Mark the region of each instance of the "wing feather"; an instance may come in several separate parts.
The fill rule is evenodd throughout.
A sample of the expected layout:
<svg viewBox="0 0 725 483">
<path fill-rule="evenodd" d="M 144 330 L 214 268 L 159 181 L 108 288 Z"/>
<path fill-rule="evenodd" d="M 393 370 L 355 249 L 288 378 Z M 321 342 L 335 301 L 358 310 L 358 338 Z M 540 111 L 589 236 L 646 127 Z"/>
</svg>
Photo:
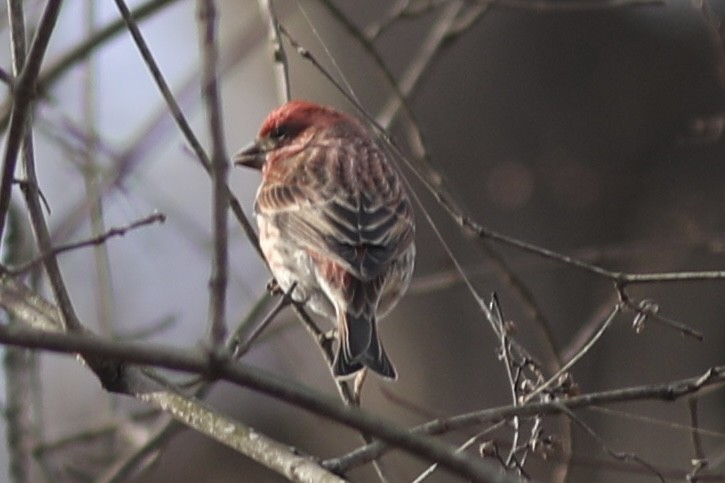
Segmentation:
<svg viewBox="0 0 725 483">
<path fill-rule="evenodd" d="M 373 280 L 413 242 L 414 230 L 411 206 L 397 174 L 385 158 L 385 153 L 373 142 L 358 133 L 332 133 L 328 136 L 318 139 L 296 154 L 297 160 L 292 160 L 287 175 L 275 182 L 263 184 L 258 194 L 256 207 L 259 215 L 276 217 L 279 226 L 302 245 L 335 261 L 361 281 Z"/>
</svg>

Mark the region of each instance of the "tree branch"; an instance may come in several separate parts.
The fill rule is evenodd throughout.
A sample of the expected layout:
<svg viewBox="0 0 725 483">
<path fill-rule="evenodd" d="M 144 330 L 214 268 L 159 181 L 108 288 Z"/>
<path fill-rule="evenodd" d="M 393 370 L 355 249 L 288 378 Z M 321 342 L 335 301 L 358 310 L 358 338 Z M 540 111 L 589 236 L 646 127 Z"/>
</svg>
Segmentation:
<svg viewBox="0 0 725 483">
<path fill-rule="evenodd" d="M 528 403 L 522 406 L 508 406 L 486 409 L 444 419 L 437 419 L 411 429 L 414 434 L 441 434 L 465 428 L 507 420 L 515 416 L 522 417 L 561 414 L 564 408 L 572 410 L 594 406 L 600 406 L 633 401 L 658 400 L 670 402 L 687 395 L 696 394 L 707 387 L 725 384 L 725 366 L 717 366 L 710 369 L 700 376 L 683 379 L 661 384 L 645 385 L 587 394 L 566 399 L 559 399 L 549 402 Z M 379 457 L 390 449 L 384 444 L 377 442 L 356 450 L 341 458 L 325 461 L 325 466 L 336 472 L 343 472 Z"/>
<path fill-rule="evenodd" d="M 24 273 L 51 257 L 54 257 L 65 252 L 85 247 L 99 245 L 104 243 L 110 238 L 119 236 L 124 237 L 127 232 L 150 224 L 159 223 L 164 223 L 166 219 L 165 215 L 161 213 L 155 212 L 148 216 L 124 226 L 114 227 L 103 233 L 91 238 L 55 247 L 50 251 L 43 253 L 35 258 L 19 265 L 15 267 L 7 268 L 0 268 L 0 272 L 3 272 L 8 275 L 16 276 Z"/>
<path fill-rule="evenodd" d="M 59 333 L 56 309 L 10 278 L 0 278 L 0 305 L 18 319 L 29 322 L 41 318 L 44 325 L 54 327 L 54 332 L 0 325 L 0 343 L 64 353 L 77 353 L 88 359 L 103 361 L 109 370 L 98 375 L 101 383 L 106 390 L 136 397 L 152 403 L 178 417 L 183 417 L 188 410 L 185 400 L 178 400 L 182 395 L 170 390 L 168 385 L 140 370 L 139 365 L 147 365 L 198 374 L 213 380 L 224 380 L 262 393 L 371 435 L 391 445 L 399 447 L 427 461 L 437 462 L 452 472 L 475 481 L 510 482 L 515 480 L 477 457 L 457 453 L 455 447 L 425 436 L 411 434 L 394 423 L 372 415 L 355 407 L 344 405 L 328 397 L 319 395 L 292 381 L 280 379 L 267 372 L 242 364 L 220 359 L 211 359 L 205 356 L 158 345 L 106 340 L 88 334 Z M 211 428 L 221 428 L 200 409 L 198 417 L 191 415 L 190 420 L 199 425 L 194 427 L 226 444 L 222 436 L 214 433 Z"/>
<path fill-rule="evenodd" d="M 19 151 L 26 132 L 26 124 L 28 120 L 35 95 L 36 82 L 45 53 L 58 16 L 62 0 L 48 0 L 26 60 L 25 51 L 25 29 L 17 22 L 24 23 L 22 17 L 13 19 L 11 14 L 11 25 L 14 21 L 15 28 L 11 30 L 11 40 L 13 47 L 14 64 L 17 78 L 13 92 L 13 104 L 7 141 L 2 168 L 2 178 L 0 182 L 0 240 L 2 238 L 8 213 L 12 186 L 15 178 L 15 167 Z M 9 0 L 9 9 L 18 9 L 15 0 Z"/>
<path fill-rule="evenodd" d="M 218 76 L 219 58 L 217 34 L 218 20 L 215 0 L 198 0 L 198 11 L 202 58 L 202 94 L 206 108 L 212 147 L 211 167 L 212 189 L 212 222 L 213 240 L 212 263 L 209 285 L 210 292 L 207 329 L 207 342 L 210 348 L 217 348 L 222 344 L 227 330 L 225 317 L 228 274 L 228 241 L 227 216 L 229 205 L 229 192 L 227 185 L 229 166 L 225 148 L 222 111 L 219 90 Z"/>
</svg>

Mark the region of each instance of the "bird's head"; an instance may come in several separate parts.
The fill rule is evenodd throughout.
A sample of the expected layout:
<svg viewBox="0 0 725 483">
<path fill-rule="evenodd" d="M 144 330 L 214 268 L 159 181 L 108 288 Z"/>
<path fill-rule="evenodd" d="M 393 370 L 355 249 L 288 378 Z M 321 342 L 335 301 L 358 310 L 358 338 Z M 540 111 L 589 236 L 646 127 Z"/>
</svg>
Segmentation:
<svg viewBox="0 0 725 483">
<path fill-rule="evenodd" d="M 316 133 L 325 128 L 341 122 L 355 122 L 350 116 L 336 110 L 310 102 L 301 100 L 293 100 L 272 111 L 263 122 L 257 137 L 254 142 L 244 148 L 234 155 L 232 161 L 236 165 L 257 169 L 262 169 L 269 155 L 289 150 L 293 152 L 303 149 Z"/>
</svg>

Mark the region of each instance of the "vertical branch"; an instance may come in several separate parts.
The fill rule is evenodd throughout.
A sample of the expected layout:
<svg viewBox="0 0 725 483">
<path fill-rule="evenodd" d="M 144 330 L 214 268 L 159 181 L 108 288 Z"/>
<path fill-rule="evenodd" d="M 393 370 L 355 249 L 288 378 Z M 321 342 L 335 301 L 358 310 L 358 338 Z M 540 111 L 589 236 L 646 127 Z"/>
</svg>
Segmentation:
<svg viewBox="0 0 725 483">
<path fill-rule="evenodd" d="M 34 168 L 32 135 L 28 128 L 32 98 L 41 62 L 58 15 L 61 1 L 48 2 L 30 53 L 30 58 L 26 60 L 26 35 L 22 0 L 8 0 L 8 15 L 11 34 L 12 62 L 13 73 L 17 80 L 10 128 L 3 167 L 2 184 L 0 188 L 0 237 L 5 227 L 5 221 L 9 218 L 10 198 L 17 158 L 22 145 L 24 171 L 26 175 L 25 194 L 38 244 L 50 246 L 50 238 L 43 220 Z M 8 348 L 4 360 L 7 377 L 6 391 L 8 395 L 6 413 L 8 428 L 7 436 L 10 455 L 10 477 L 17 483 L 31 481 L 31 467 L 33 442 L 36 432 L 32 414 L 35 408 L 33 386 L 35 365 L 33 356 L 29 351 L 19 348 Z M 60 274 L 54 258 L 45 265 L 53 281 Z M 11 257 L 13 250 L 7 250 Z M 21 230 L 18 226 L 18 236 Z"/>
<path fill-rule="evenodd" d="M 276 73 L 278 80 L 277 86 L 279 91 L 279 96 L 285 103 L 291 99 L 291 90 L 289 78 L 289 67 L 288 60 L 281 37 L 280 27 L 274 7 L 273 0 L 259 0 L 259 5 L 261 13 L 267 22 L 269 39 L 272 50 Z"/>
<path fill-rule="evenodd" d="M 97 118 L 96 113 L 97 102 L 96 93 L 96 64 L 94 56 L 89 56 L 85 65 L 84 94 L 82 99 L 85 121 L 86 143 L 83 171 L 86 200 L 89 206 L 91 237 L 98 237 L 107 231 L 104 220 L 103 199 L 100 195 L 101 183 L 97 160 L 97 155 L 99 144 L 99 138 L 96 127 Z M 97 284 L 93 284 L 97 300 L 96 305 L 99 333 L 104 337 L 113 337 L 115 324 L 114 294 L 107 245 L 103 243 L 93 244 L 94 267 Z M 96 3 L 88 2 L 85 8 L 87 35 L 91 37 L 95 28 L 96 8 Z M 107 394 L 103 407 L 109 417 L 114 413 L 116 399 Z"/>
<path fill-rule="evenodd" d="M 198 10 L 201 46 L 203 62 L 202 79 L 202 93 L 206 106 L 212 145 L 211 167 L 212 187 L 212 200 L 213 250 L 210 280 L 210 292 L 208 329 L 207 338 L 212 347 L 218 347 L 223 341 L 226 333 L 225 312 L 227 281 L 228 249 L 227 224 L 228 195 L 227 182 L 229 165 L 225 151 L 222 118 L 222 112 L 219 93 L 218 76 L 217 12 L 214 0 L 198 0 Z"/>
<path fill-rule="evenodd" d="M 19 0 L 10 0 L 9 4 L 13 10 L 10 15 L 11 23 L 11 41 L 13 53 L 13 72 L 19 73 L 4 162 L 2 183 L 0 190 L 0 230 L 4 224 L 7 214 L 2 208 L 6 177 L 9 172 L 9 178 L 7 195 L 9 199 L 14 167 L 21 144 L 23 147 L 23 168 L 25 173 L 24 194 L 33 229 L 40 252 L 52 252 L 51 239 L 43 212 L 36 175 L 31 131 L 26 131 L 26 124 L 30 117 L 30 109 L 39 69 L 60 10 L 62 0 L 49 0 L 42 15 L 40 23 L 26 60 L 24 53 L 25 39 L 25 27 Z M 60 309 L 62 322 L 67 329 L 78 330 L 82 328 L 73 308 L 55 255 L 44 260 L 44 266 L 49 278 L 54 297 Z M 13 166 L 12 170 L 8 170 L 9 165 Z"/>
<path fill-rule="evenodd" d="M 6 377 L 6 402 L 4 411 L 7 427 L 6 439 L 8 447 L 9 465 L 9 476 L 14 483 L 25 483 L 31 481 L 31 470 L 32 452 L 35 440 L 35 434 L 32 413 L 34 405 L 31 383 L 34 369 L 33 357 L 30 350 L 18 347 L 6 347 L 3 361 Z"/>
<path fill-rule="evenodd" d="M 48 0 L 40 21 L 37 32 L 26 60 L 25 51 L 25 28 L 20 29 L 16 21 L 15 25 L 18 30 L 11 33 L 11 40 L 13 59 L 13 67 L 17 80 L 13 94 L 13 105 L 5 153 L 3 158 L 2 175 L 0 182 L 0 238 L 2 238 L 8 213 L 18 154 L 25 134 L 26 123 L 29 117 L 40 67 L 59 13 L 62 0 Z M 21 3 L 9 0 L 9 6 Z M 13 16 L 11 12 L 11 21 Z"/>
<path fill-rule="evenodd" d="M 688 481 L 696 482 L 699 481 L 698 474 L 709 465 L 703 446 L 702 439 L 700 435 L 700 430 L 698 406 L 699 397 L 696 395 L 690 395 L 688 398 L 688 410 L 690 418 L 690 435 L 694 453 L 691 459 L 692 465 L 692 469 L 687 478 Z"/>
<path fill-rule="evenodd" d="M 83 174 L 86 193 L 86 201 L 89 206 L 91 237 L 97 237 L 106 231 L 103 208 L 103 199 L 100 195 L 101 183 L 97 162 L 97 155 L 99 139 L 96 130 L 96 78 L 95 74 L 96 64 L 91 55 L 85 65 L 84 109 L 86 129 L 86 144 Z M 95 289 L 98 297 L 97 314 L 100 334 L 109 337 L 113 336 L 114 328 L 115 310 L 113 300 L 113 289 L 110 266 L 106 244 L 102 243 L 93 246 L 97 284 Z M 93 35 L 95 19 L 95 2 L 89 2 L 86 6 L 86 28 L 89 37 Z"/>
<path fill-rule="evenodd" d="M 37 358 L 34 352 L 21 347 L 5 346 L 4 350 L 3 367 L 5 374 L 5 402 L 4 413 L 6 424 L 6 439 L 8 451 L 10 481 L 14 483 L 28 483 L 32 481 L 32 472 L 33 451 L 40 437 L 39 430 L 39 406 L 42 399 L 34 382 L 37 371 Z M 17 208 L 16 204 L 12 202 L 8 218 L 2 264 L 13 265 L 32 256 L 32 238 L 29 227 L 24 224 L 24 216 Z M 8 314 L 2 321 L 11 325 L 22 323 Z M 13 9 L 14 14 L 19 13 Z"/>
<path fill-rule="evenodd" d="M 9 475 L 15 483 L 24 483 L 30 481 L 30 469 L 32 440 L 30 438 L 32 425 L 31 421 L 32 393 L 30 386 L 32 375 L 30 371 L 29 351 L 23 348 L 7 347 L 3 362 L 6 375 L 6 406 L 4 411 L 7 422 L 7 432 L 6 437 L 10 462 Z M 8 18 L 11 31 L 11 42 L 13 62 L 13 74 L 17 75 L 25 61 L 26 37 L 24 23 L 23 2 L 8 0 Z M 3 238 L 3 244 L 8 258 L 12 258 L 15 246 L 9 239 L 14 233 L 9 229 Z M 0 232 L 5 220 L 11 217 L 10 208 L 10 197 L 8 192 L 7 205 L 1 213 Z M 3 169 L 10 169 L 14 177 L 14 166 L 10 168 L 5 164 Z"/>
</svg>

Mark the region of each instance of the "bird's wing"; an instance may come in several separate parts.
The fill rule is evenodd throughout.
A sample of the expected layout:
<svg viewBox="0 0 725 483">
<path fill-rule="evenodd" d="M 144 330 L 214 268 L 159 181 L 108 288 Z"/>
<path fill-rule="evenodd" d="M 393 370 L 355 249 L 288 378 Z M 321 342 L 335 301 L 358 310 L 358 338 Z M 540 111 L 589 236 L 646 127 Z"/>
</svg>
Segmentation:
<svg viewBox="0 0 725 483">
<path fill-rule="evenodd" d="M 337 262 L 357 278 L 363 281 L 375 278 L 413 242 L 414 228 L 412 209 L 397 174 L 384 158 L 385 154 L 372 144 L 351 143 L 344 145 L 320 145 L 309 148 L 299 155 L 306 157 L 279 182 L 262 184 L 257 200 L 257 211 L 264 216 L 274 216 L 280 229 L 308 248 Z"/>
</svg>

